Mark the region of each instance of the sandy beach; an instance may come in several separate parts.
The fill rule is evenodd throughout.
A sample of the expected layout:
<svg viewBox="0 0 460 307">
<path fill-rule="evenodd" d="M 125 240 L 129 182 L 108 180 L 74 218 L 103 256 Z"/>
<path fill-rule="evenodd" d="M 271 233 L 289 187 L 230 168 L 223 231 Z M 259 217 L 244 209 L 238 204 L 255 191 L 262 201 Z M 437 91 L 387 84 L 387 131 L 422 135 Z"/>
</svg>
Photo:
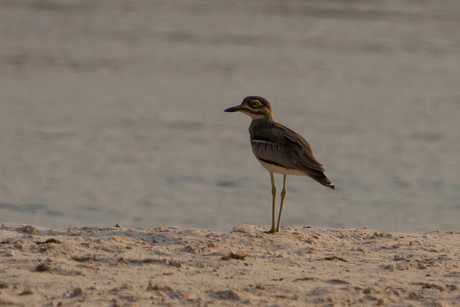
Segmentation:
<svg viewBox="0 0 460 307">
<path fill-rule="evenodd" d="M 282 232 L 276 235 L 264 234 L 269 226 L 239 225 L 228 234 L 211 230 L 176 227 L 163 227 L 145 230 L 136 230 L 117 225 L 108 228 L 94 227 L 79 227 L 62 230 L 49 229 L 19 224 L 1 224 L 0 232 L 0 306 L 175 306 L 180 305 L 203 306 L 460 306 L 459 232 L 399 233 L 382 232 L 365 227 L 353 229 L 341 228 L 283 227 Z"/>
</svg>

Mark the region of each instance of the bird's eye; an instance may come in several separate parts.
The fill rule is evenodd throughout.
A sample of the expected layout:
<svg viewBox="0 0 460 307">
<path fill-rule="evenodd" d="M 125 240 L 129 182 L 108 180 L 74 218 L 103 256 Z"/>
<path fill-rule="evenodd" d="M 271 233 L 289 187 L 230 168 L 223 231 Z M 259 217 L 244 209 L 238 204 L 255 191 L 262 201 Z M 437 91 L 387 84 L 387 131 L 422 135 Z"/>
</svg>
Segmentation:
<svg viewBox="0 0 460 307">
<path fill-rule="evenodd" d="M 250 102 L 250 106 L 253 108 L 258 108 L 260 106 L 260 102 L 257 100 L 253 100 Z"/>
</svg>

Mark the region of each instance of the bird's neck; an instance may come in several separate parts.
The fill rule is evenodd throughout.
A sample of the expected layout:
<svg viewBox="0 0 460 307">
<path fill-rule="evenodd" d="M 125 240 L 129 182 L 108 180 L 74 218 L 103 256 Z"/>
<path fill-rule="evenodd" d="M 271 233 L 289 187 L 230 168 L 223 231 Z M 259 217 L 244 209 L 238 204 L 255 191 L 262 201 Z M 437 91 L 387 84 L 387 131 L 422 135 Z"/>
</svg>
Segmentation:
<svg viewBox="0 0 460 307">
<path fill-rule="evenodd" d="M 274 122 L 274 119 L 273 114 L 269 114 L 261 117 L 252 117 L 252 123 L 256 124 L 265 123 Z"/>
<path fill-rule="evenodd" d="M 266 125 L 274 122 L 273 114 L 269 116 L 265 116 L 260 118 L 253 118 L 251 122 L 249 130 L 250 129 L 262 125 Z"/>
</svg>

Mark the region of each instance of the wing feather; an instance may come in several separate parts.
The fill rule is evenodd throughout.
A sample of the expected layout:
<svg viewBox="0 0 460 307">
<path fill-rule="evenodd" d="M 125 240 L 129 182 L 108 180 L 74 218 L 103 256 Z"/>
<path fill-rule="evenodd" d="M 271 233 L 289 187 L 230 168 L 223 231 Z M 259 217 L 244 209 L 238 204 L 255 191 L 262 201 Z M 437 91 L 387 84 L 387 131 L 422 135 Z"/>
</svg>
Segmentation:
<svg viewBox="0 0 460 307">
<path fill-rule="evenodd" d="M 268 161 L 272 161 L 281 166 L 288 168 L 301 170 L 309 174 L 319 176 L 324 170 L 322 164 L 318 162 L 313 155 L 311 147 L 303 137 L 290 129 L 275 122 L 268 125 L 264 125 L 263 127 L 252 129 L 251 134 L 251 143 L 253 151 L 256 156 Z"/>
</svg>

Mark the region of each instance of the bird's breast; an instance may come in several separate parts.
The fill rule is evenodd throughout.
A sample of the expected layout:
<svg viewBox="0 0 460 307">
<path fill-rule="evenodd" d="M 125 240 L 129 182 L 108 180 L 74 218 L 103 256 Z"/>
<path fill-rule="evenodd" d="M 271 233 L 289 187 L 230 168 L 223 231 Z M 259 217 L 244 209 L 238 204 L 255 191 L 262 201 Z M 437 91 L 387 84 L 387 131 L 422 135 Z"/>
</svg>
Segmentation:
<svg viewBox="0 0 460 307">
<path fill-rule="evenodd" d="M 307 174 L 301 171 L 300 170 L 287 168 L 280 166 L 267 162 L 262 161 L 259 159 L 257 159 L 259 162 L 268 172 L 286 175 L 303 176 L 308 176 Z"/>
</svg>

